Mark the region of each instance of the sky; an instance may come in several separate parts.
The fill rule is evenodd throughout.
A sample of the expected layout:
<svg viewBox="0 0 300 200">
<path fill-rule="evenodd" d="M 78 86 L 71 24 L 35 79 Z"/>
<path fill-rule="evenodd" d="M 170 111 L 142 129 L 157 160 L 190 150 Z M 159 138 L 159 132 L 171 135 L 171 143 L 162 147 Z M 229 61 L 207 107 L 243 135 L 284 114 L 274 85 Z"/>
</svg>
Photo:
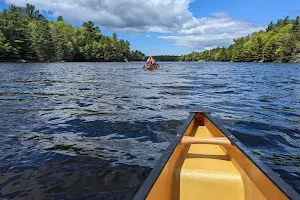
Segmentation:
<svg viewBox="0 0 300 200">
<path fill-rule="evenodd" d="M 247 1 L 237 0 L 212 0 L 208 1 L 200 0 L 0 0 L 0 10 L 6 8 L 11 4 L 19 6 L 24 6 L 28 3 L 35 5 L 37 9 L 41 10 L 47 19 L 55 20 L 57 16 L 62 15 L 66 21 L 76 26 L 80 26 L 85 21 L 92 21 L 100 27 L 102 33 L 106 35 L 111 35 L 114 31 L 119 35 L 119 39 L 125 39 L 130 41 L 132 49 L 140 50 L 147 55 L 180 55 L 189 53 L 193 51 L 201 51 L 217 47 L 227 47 L 232 43 L 234 39 L 265 28 L 270 21 L 275 21 L 286 16 L 293 18 L 300 14 L 300 4 L 299 0 L 274 0 L 270 1 L 258 0 Z"/>
</svg>

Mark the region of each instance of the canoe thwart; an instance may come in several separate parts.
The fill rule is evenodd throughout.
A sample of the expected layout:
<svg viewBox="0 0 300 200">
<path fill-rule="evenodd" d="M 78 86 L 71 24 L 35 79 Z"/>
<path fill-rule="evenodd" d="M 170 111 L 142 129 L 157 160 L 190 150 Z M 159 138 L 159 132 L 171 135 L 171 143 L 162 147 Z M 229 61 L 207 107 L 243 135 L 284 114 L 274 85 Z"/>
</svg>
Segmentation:
<svg viewBox="0 0 300 200">
<path fill-rule="evenodd" d="M 183 136 L 182 140 L 181 141 L 182 144 L 207 144 L 222 145 L 226 145 L 230 146 L 232 145 L 230 141 L 227 138 L 223 137 L 206 138 L 193 137 L 187 136 Z"/>
</svg>

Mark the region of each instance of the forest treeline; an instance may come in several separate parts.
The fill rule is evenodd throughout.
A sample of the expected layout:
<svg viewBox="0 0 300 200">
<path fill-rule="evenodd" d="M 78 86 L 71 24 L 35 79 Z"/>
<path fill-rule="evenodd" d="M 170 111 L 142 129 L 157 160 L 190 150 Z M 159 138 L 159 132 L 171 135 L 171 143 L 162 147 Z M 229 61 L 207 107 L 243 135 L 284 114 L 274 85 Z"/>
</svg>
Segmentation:
<svg viewBox="0 0 300 200">
<path fill-rule="evenodd" d="M 159 55 L 155 56 L 152 57 L 154 57 L 156 61 L 178 61 L 180 60 L 180 56 L 170 55 Z"/>
<path fill-rule="evenodd" d="M 190 54 L 182 56 L 179 60 L 186 61 L 218 61 L 249 62 L 300 62 L 300 22 L 299 15 L 295 20 L 290 20 L 288 16 L 284 19 L 280 19 L 275 23 L 271 22 L 266 29 L 258 32 L 253 33 L 245 37 L 235 39 L 233 44 L 227 48 L 215 48 L 211 50 L 207 50 L 202 52 L 194 52 Z"/>
<path fill-rule="evenodd" d="M 65 21 L 62 16 L 57 17 L 57 22 L 47 20 L 40 11 L 35 9 L 35 6 L 28 4 L 24 7 L 17 7 L 13 5 L 6 9 L 0 12 L 0 61 L 16 61 L 20 60 L 33 61 L 59 61 L 63 60 L 68 61 L 138 61 L 145 60 L 145 56 L 141 51 L 131 51 L 129 41 L 121 39 L 119 40 L 116 32 L 111 36 L 106 36 L 102 35 L 99 27 L 94 25 L 94 23 L 90 21 L 83 23 L 82 27 L 75 27 Z"/>
</svg>

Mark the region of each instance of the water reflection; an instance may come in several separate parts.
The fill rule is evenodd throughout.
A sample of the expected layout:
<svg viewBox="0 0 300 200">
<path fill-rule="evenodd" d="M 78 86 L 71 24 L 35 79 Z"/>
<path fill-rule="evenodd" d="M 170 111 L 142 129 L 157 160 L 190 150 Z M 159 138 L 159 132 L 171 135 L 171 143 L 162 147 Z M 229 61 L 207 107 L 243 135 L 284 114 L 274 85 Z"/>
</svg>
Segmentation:
<svg viewBox="0 0 300 200">
<path fill-rule="evenodd" d="M 112 167 L 108 165 L 108 163 L 100 159 L 85 157 L 80 157 L 78 158 L 73 158 L 62 161 L 44 165 L 37 169 L 27 169 L 18 173 L 14 173 L 8 172 L 1 175 L 1 197 L 9 199 L 13 198 L 20 199 L 132 199 L 138 188 L 146 177 L 151 168 L 131 166 L 124 166 Z"/>
</svg>

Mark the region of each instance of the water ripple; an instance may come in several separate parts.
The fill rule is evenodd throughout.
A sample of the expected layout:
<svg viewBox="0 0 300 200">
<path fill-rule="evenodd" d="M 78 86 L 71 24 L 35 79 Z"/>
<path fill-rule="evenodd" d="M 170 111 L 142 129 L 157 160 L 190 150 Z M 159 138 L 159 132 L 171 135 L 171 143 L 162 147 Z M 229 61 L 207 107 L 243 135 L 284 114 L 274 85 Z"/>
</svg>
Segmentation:
<svg viewBox="0 0 300 200">
<path fill-rule="evenodd" d="M 283 179 L 300 192 L 299 183 L 300 172 L 299 168 L 300 148 L 300 69 L 299 64 L 261 63 L 169 63 L 161 63 L 160 69 L 152 72 L 141 70 L 142 63 L 68 63 L 0 64 L 0 185 L 1 191 L 0 198 L 30 198 L 35 196 L 60 199 L 74 198 L 83 199 L 124 198 L 130 199 L 174 137 L 177 128 L 181 126 L 189 111 L 195 104 L 202 104 L 243 142 L 249 148 L 280 175 Z M 124 180 L 119 174 L 124 173 Z"/>
</svg>

